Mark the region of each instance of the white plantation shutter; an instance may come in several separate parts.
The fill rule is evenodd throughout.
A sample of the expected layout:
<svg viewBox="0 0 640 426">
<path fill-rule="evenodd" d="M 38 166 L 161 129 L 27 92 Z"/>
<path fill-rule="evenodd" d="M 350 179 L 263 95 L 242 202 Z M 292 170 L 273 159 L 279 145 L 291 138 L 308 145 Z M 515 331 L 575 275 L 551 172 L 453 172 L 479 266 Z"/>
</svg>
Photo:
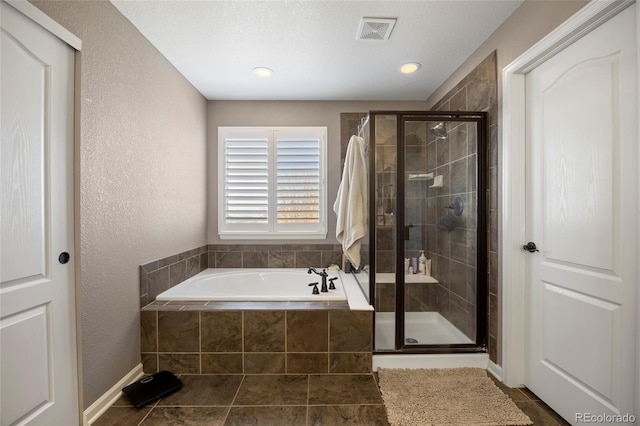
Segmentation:
<svg viewBox="0 0 640 426">
<path fill-rule="evenodd" d="M 221 238 L 251 238 L 255 239 L 290 238 L 326 238 L 326 128 L 243 128 L 219 127 L 219 201 L 218 230 Z"/>
<path fill-rule="evenodd" d="M 284 135 L 278 135 L 276 143 L 277 149 L 276 193 L 277 213 L 277 224 L 318 224 L 320 220 L 320 195 L 321 187 L 320 164 L 320 140 L 316 137 L 299 137 Z"/>
<path fill-rule="evenodd" d="M 245 137 L 226 138 L 225 142 L 225 169 L 224 184 L 226 195 L 226 202 L 224 216 L 226 223 L 243 224 L 268 224 L 268 202 L 269 196 L 268 179 L 269 175 L 268 152 L 268 138 Z"/>
</svg>

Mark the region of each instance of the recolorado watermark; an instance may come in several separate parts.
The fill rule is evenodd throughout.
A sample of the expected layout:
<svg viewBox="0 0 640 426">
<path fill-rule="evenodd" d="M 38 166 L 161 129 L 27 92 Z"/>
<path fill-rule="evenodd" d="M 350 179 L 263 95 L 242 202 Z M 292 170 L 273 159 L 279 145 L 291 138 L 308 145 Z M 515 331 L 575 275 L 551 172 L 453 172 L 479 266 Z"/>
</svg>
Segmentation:
<svg viewBox="0 0 640 426">
<path fill-rule="evenodd" d="M 636 417 L 632 414 L 605 414 L 583 413 L 575 413 L 575 419 L 576 423 L 603 423 L 616 424 L 633 423 L 636 421 Z"/>
</svg>

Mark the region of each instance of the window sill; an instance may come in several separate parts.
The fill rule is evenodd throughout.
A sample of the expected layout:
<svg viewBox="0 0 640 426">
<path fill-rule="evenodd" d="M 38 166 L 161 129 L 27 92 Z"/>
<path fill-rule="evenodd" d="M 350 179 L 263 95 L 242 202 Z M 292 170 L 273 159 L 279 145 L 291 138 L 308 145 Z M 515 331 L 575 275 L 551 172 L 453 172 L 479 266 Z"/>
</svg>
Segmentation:
<svg viewBox="0 0 640 426">
<path fill-rule="evenodd" d="M 315 239 L 322 240 L 326 239 L 327 235 L 326 233 L 298 233 L 300 232 L 292 233 L 253 233 L 227 232 L 227 233 L 218 233 L 220 240 L 295 240 L 310 240 Z"/>
</svg>

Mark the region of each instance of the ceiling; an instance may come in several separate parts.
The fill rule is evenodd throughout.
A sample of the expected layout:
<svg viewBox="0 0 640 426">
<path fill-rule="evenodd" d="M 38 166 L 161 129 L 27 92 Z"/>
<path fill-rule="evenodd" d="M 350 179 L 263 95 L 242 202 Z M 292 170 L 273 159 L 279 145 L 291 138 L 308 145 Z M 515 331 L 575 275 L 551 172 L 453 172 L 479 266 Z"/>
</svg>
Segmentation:
<svg viewBox="0 0 640 426">
<path fill-rule="evenodd" d="M 110 0 L 196 89 L 210 100 L 393 100 L 422 101 L 427 99 L 496 29 L 521 4 L 523 0 L 475 0 L 351 1 L 347 0 L 289 1 L 156 0 L 152 1 Z M 388 41 L 361 41 L 356 39 L 362 17 L 398 19 Z M 423 66 L 414 74 L 403 74 L 398 71 L 401 64 L 412 61 L 418 62 Z M 271 78 L 259 78 L 251 71 L 256 67 L 267 67 L 275 71 Z"/>
</svg>

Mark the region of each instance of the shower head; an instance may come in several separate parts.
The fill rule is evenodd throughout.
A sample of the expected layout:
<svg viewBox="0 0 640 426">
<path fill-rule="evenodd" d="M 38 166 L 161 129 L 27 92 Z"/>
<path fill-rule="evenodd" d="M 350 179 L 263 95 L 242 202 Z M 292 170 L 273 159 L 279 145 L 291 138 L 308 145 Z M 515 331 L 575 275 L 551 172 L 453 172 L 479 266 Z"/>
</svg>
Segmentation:
<svg viewBox="0 0 640 426">
<path fill-rule="evenodd" d="M 438 139 L 446 139 L 448 136 L 445 127 L 445 122 L 441 122 L 436 125 L 430 129 L 432 134 Z"/>
</svg>

